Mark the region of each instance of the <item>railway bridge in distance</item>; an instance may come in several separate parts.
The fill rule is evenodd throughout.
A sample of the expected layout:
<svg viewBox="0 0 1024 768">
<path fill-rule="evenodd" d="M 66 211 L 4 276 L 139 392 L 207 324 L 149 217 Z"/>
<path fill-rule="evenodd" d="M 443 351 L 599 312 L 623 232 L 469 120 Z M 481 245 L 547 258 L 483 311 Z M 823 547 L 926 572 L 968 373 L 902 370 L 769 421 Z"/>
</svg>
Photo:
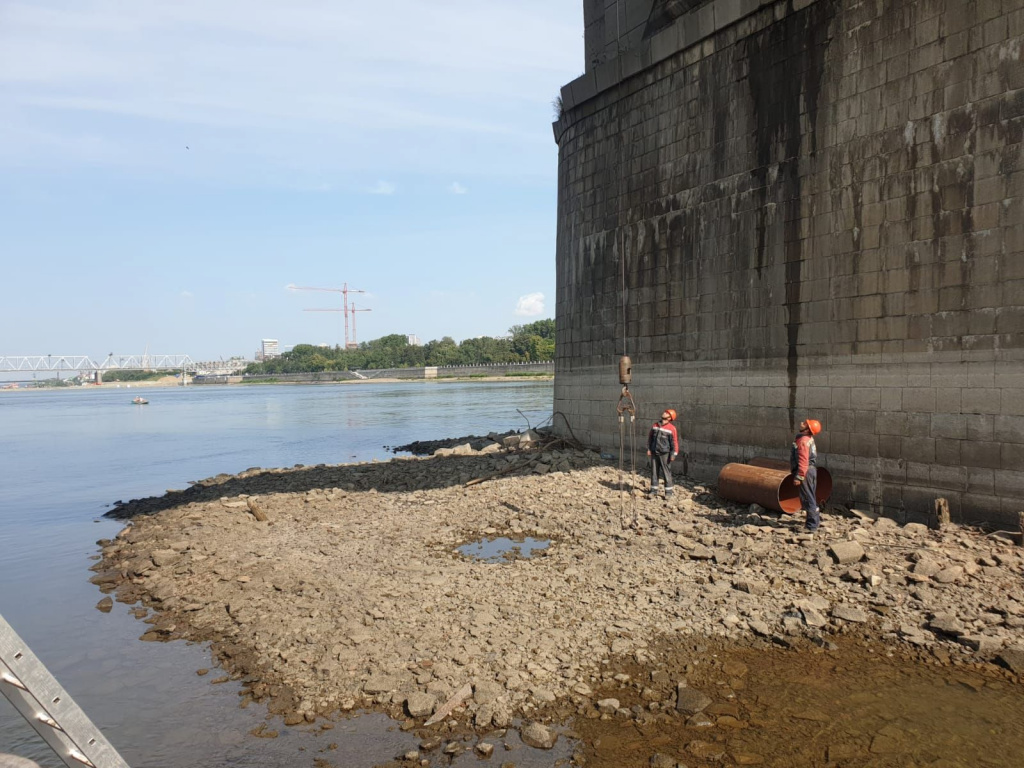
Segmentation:
<svg viewBox="0 0 1024 768">
<path fill-rule="evenodd" d="M 36 355 L 20 356 L 0 355 L 0 373 L 32 373 L 43 372 L 68 373 L 91 376 L 96 383 L 101 383 L 104 372 L 124 370 L 171 371 L 194 375 L 200 373 L 229 373 L 245 367 L 250 361 L 245 360 L 217 361 L 196 361 L 187 355 L 115 355 L 111 353 L 105 358 L 94 358 L 83 355 Z"/>
</svg>

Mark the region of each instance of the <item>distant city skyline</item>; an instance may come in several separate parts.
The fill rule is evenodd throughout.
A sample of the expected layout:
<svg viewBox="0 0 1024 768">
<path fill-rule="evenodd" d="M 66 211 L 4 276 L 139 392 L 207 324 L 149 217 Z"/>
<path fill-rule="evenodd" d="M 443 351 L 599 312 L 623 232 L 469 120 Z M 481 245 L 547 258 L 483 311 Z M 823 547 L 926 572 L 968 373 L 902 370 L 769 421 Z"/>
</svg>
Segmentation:
<svg viewBox="0 0 1024 768">
<path fill-rule="evenodd" d="M 8 291 L 0 307 L 0 354 L 139 355 L 143 350 L 208 359 L 253 354 L 261 338 L 277 338 L 284 346 L 343 342 L 341 313 L 302 311 L 339 305 L 332 297 L 289 292 L 288 285 L 360 288 L 359 340 L 412 332 L 422 340 L 504 335 L 513 324 L 553 316 L 557 154 L 550 127 L 559 87 L 583 71 L 582 9 L 577 0 L 525 0 L 514 7 L 457 0 L 439 6 L 422 0 L 402 0 L 385 8 L 363 5 L 341 8 L 304 0 L 283 6 L 270 0 L 236 3 L 110 4 L 100 1 L 25 0 L 0 7 L 0 246 Z"/>
</svg>

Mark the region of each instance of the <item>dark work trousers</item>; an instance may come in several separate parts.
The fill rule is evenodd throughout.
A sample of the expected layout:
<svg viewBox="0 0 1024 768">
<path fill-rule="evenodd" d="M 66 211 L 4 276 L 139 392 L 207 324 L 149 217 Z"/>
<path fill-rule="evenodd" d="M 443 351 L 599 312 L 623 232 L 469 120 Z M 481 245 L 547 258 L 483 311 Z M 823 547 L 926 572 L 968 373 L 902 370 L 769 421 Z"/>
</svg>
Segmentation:
<svg viewBox="0 0 1024 768">
<path fill-rule="evenodd" d="M 673 491 L 673 482 L 670 465 L 670 454 L 652 454 L 651 458 L 651 480 L 650 495 L 657 493 L 659 486 L 659 476 L 664 480 L 666 493 Z"/>
<path fill-rule="evenodd" d="M 807 516 L 805 526 L 808 530 L 813 531 L 817 530 L 820 524 L 820 512 L 816 498 L 817 473 L 816 467 L 808 467 L 808 469 L 803 481 L 799 487 L 799 494 L 802 506 L 805 511 Z"/>
</svg>

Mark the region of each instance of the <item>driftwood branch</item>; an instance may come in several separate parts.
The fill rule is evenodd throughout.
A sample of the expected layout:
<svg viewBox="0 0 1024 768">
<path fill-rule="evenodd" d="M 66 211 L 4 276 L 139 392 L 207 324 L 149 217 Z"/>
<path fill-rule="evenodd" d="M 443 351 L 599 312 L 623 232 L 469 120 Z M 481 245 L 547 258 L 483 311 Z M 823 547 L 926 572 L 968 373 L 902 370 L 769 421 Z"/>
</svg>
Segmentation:
<svg viewBox="0 0 1024 768">
<path fill-rule="evenodd" d="M 467 683 L 461 688 L 424 723 L 425 726 L 433 725 L 449 715 L 452 711 L 472 695 L 473 692 L 471 683 Z"/>
</svg>

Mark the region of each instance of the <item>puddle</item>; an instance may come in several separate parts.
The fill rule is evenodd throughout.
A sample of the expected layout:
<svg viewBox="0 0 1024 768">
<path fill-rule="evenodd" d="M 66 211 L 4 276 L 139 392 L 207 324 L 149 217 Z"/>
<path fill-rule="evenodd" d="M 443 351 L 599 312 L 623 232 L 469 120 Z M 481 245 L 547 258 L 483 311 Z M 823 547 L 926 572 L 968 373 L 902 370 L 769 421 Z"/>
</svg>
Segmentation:
<svg viewBox="0 0 1024 768">
<path fill-rule="evenodd" d="M 1011 768 L 1021 765 L 1020 741 L 1024 727 L 1024 687 L 997 674 L 965 666 L 938 665 L 887 655 L 884 647 L 842 642 L 836 651 L 729 648 L 677 651 L 658 671 L 662 680 L 684 680 L 710 698 L 703 727 L 674 712 L 646 712 L 640 718 L 614 717 L 608 720 L 577 718 L 574 728 L 581 738 L 589 768 L 648 768 L 654 755 L 663 755 L 658 764 L 709 765 L 757 765 L 781 768 L 832 766 L 839 768 Z M 623 706 L 651 709 L 634 685 L 601 690 L 620 699 Z M 652 679 L 652 669 L 628 668 L 632 681 Z"/>
<path fill-rule="evenodd" d="M 550 539 L 536 539 L 528 537 L 521 540 L 516 540 L 506 537 L 484 538 L 478 541 L 465 544 L 457 548 L 457 552 L 464 557 L 488 563 L 506 563 L 516 559 L 530 559 L 536 551 L 542 551 L 550 547 Z"/>
</svg>

